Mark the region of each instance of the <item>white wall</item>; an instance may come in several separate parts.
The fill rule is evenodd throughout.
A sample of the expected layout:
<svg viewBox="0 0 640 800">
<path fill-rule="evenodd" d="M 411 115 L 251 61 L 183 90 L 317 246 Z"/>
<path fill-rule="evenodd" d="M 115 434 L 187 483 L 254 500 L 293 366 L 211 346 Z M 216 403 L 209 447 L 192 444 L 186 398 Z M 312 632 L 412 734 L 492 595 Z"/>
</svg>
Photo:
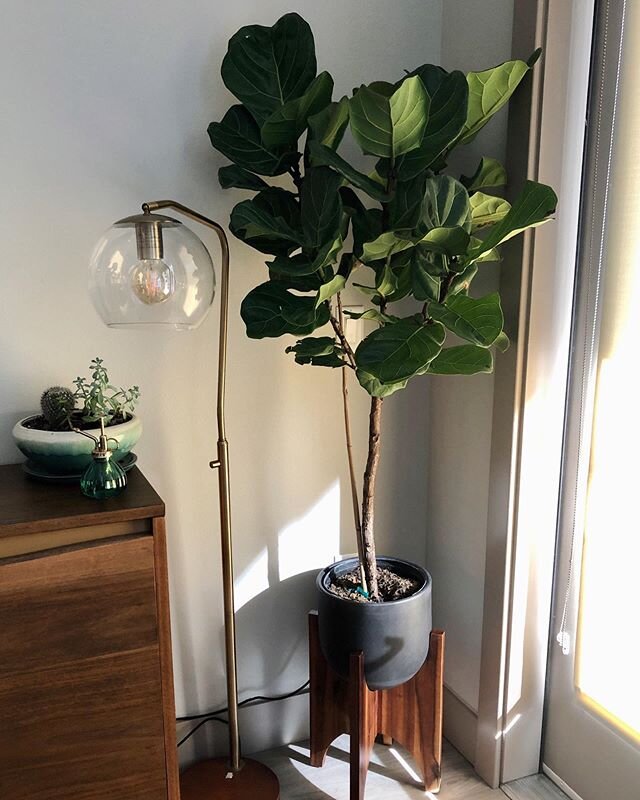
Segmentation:
<svg viewBox="0 0 640 800">
<path fill-rule="evenodd" d="M 447 631 L 447 653 L 445 661 L 445 679 L 448 687 L 475 712 L 478 708 L 489 478 L 489 466 L 492 428 L 493 375 L 432 378 L 429 388 L 430 411 L 427 538 L 427 563 L 434 579 L 434 624 Z M 480 3 L 463 0 L 447 0 L 443 5 L 442 64 L 446 69 L 481 70 L 510 59 L 513 0 L 486 0 Z M 507 113 L 505 108 L 494 118 L 473 142 L 457 155 L 455 164 L 462 174 L 472 174 L 481 155 L 505 159 Z M 474 294 L 484 294 L 496 290 L 499 281 L 496 266 L 484 265 L 474 283 Z M 526 59 L 529 54 L 518 54 Z"/>
<path fill-rule="evenodd" d="M 206 468 L 215 448 L 214 406 L 217 312 L 193 334 L 110 331 L 99 322 L 86 295 L 86 264 L 95 239 L 114 220 L 135 211 L 143 200 L 171 196 L 223 221 L 244 193 L 220 191 L 215 173 L 222 160 L 207 143 L 206 124 L 221 117 L 231 100 L 218 75 L 228 36 L 251 21 L 270 24 L 293 6 L 285 0 L 238 0 L 234 2 L 147 0 L 7 0 L 3 4 L 0 32 L 0 94 L 3 110 L 0 137 L 0 207 L 2 298 L 0 325 L 0 462 L 19 460 L 9 432 L 16 418 L 35 409 L 41 389 L 53 383 L 69 383 L 97 353 L 105 358 L 115 382 L 141 385 L 145 433 L 137 450 L 141 466 L 167 503 L 177 713 L 194 712 L 224 704 L 220 573 L 215 475 Z M 282 353 L 285 341 L 247 341 L 237 312 L 242 296 L 266 274 L 259 256 L 235 240 L 232 244 L 232 270 L 228 422 L 231 447 L 233 520 L 238 590 L 239 680 L 242 695 L 288 691 L 306 678 L 306 611 L 313 606 L 313 574 L 340 552 L 353 551 L 338 373 L 297 367 Z M 441 1 L 331 0 L 321 3 L 302 0 L 292 5 L 309 20 L 316 34 L 319 63 L 334 73 L 338 93 L 375 78 L 388 78 L 426 61 L 440 61 Z M 423 562 L 427 418 L 425 382 L 386 403 L 379 520 L 380 549 Z M 305 735 L 305 698 L 242 713 L 246 751 Z M 354 402 L 354 421 L 360 454 L 366 429 L 366 397 Z M 441 551 L 436 563 L 439 592 L 454 573 L 444 570 Z M 476 30 L 471 26 L 465 35 L 469 44 Z M 444 531 L 442 519 L 432 530 Z"/>
</svg>

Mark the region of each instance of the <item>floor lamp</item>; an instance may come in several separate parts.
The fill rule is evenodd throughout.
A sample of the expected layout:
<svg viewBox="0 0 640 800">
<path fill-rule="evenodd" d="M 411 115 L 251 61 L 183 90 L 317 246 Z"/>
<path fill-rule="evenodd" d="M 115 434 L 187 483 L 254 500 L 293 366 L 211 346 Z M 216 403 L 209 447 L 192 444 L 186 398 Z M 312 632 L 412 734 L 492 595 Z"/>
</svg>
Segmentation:
<svg viewBox="0 0 640 800">
<path fill-rule="evenodd" d="M 97 243 L 90 264 L 89 292 L 97 311 L 109 327 L 143 328 L 149 326 L 163 326 L 183 330 L 195 329 L 207 315 L 215 294 L 215 275 L 211 256 L 200 238 L 178 220 L 157 212 L 163 209 L 172 209 L 182 215 L 214 230 L 218 236 L 222 257 L 220 287 L 220 316 L 217 394 L 217 459 L 210 462 L 210 466 L 218 471 L 220 510 L 229 745 L 229 757 L 199 762 L 181 774 L 181 800 L 225 799 L 278 800 L 279 786 L 275 773 L 255 760 L 241 758 L 239 737 L 232 544 L 231 535 L 229 461 L 225 421 L 225 386 L 228 330 L 229 248 L 225 231 L 218 223 L 175 201 L 162 200 L 142 204 L 142 213 L 117 221 Z"/>
</svg>

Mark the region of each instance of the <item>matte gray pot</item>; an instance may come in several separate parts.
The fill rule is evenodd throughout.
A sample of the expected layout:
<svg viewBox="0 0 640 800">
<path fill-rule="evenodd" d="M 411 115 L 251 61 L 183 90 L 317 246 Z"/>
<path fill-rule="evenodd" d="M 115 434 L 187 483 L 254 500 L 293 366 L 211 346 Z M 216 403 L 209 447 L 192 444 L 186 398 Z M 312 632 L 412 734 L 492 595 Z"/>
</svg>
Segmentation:
<svg viewBox="0 0 640 800">
<path fill-rule="evenodd" d="M 320 642 L 323 654 L 334 671 L 346 678 L 349 673 L 349 658 L 351 653 L 363 651 L 365 660 L 365 674 L 368 686 L 373 690 L 390 688 L 404 683 L 414 676 L 427 658 L 432 621 L 431 578 L 426 570 L 413 563 L 389 557 L 377 557 L 378 566 L 390 569 L 400 576 L 417 579 L 421 586 L 413 595 L 399 600 L 379 603 L 360 602 L 339 597 L 328 589 L 332 578 L 356 568 L 358 561 L 354 558 L 346 559 L 329 566 L 319 574 L 316 583 L 318 590 L 318 617 Z"/>
</svg>

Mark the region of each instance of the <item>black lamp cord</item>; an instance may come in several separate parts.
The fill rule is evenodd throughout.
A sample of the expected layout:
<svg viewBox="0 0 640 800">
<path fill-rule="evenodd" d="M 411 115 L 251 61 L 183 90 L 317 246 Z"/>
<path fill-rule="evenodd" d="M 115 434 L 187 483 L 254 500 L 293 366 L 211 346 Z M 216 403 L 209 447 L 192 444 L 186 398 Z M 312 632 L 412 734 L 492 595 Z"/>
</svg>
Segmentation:
<svg viewBox="0 0 640 800">
<path fill-rule="evenodd" d="M 183 738 L 179 740 L 177 746 L 179 747 L 183 744 L 205 724 L 213 721 L 228 724 L 228 720 L 218 715 L 225 714 L 228 710 L 227 706 L 216 710 L 200 714 L 183 716 L 175 718 L 177 723 L 190 722 L 198 721 L 198 724 L 193 727 Z M 274 696 L 267 696 L 257 695 L 246 699 L 238 703 L 238 708 L 242 708 L 269 702 L 273 702 L 287 699 L 305 693 L 310 683 L 309 679 L 305 683 L 293 691 L 282 695 Z"/>
</svg>

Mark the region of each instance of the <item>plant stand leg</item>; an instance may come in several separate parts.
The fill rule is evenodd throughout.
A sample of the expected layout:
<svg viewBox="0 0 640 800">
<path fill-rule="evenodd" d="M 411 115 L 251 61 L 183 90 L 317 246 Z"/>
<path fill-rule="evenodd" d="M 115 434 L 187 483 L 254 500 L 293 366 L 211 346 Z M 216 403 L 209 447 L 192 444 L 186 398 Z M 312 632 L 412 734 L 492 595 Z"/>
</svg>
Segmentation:
<svg viewBox="0 0 640 800">
<path fill-rule="evenodd" d="M 438 792 L 441 782 L 444 641 L 444 631 L 432 631 L 428 657 L 417 674 L 406 683 L 391 689 L 381 691 L 378 712 L 378 729 L 385 739 L 395 741 L 411 753 L 421 769 L 425 791 Z"/>
<path fill-rule="evenodd" d="M 308 617 L 309 625 L 309 664 L 310 686 L 310 762 L 313 767 L 323 767 L 327 751 L 332 742 L 341 734 L 349 732 L 349 688 L 347 682 L 342 680 L 330 667 L 322 654 L 319 640 L 317 612 L 311 612 Z"/>
<path fill-rule="evenodd" d="M 364 666 L 364 656 L 362 651 L 351 655 L 350 662 L 350 676 L 349 680 L 351 697 L 350 730 L 350 800 L 363 800 L 367 774 L 372 750 L 378 730 L 378 698 L 379 692 L 371 691 L 368 687 L 365 679 Z"/>
<path fill-rule="evenodd" d="M 363 800 L 368 766 L 376 735 L 380 734 L 384 744 L 391 745 L 394 741 L 411 752 L 422 773 L 425 791 L 438 792 L 441 782 L 444 631 L 431 631 L 429 655 L 418 673 L 406 683 L 391 689 L 371 691 L 366 684 L 363 653 L 351 654 L 349 680 L 343 679 L 332 670 L 322 654 L 319 641 L 317 612 L 311 612 L 309 618 L 310 692 L 310 759 L 312 766 L 321 767 L 324 763 L 327 751 L 333 740 L 344 733 L 350 733 L 350 800 Z"/>
</svg>

